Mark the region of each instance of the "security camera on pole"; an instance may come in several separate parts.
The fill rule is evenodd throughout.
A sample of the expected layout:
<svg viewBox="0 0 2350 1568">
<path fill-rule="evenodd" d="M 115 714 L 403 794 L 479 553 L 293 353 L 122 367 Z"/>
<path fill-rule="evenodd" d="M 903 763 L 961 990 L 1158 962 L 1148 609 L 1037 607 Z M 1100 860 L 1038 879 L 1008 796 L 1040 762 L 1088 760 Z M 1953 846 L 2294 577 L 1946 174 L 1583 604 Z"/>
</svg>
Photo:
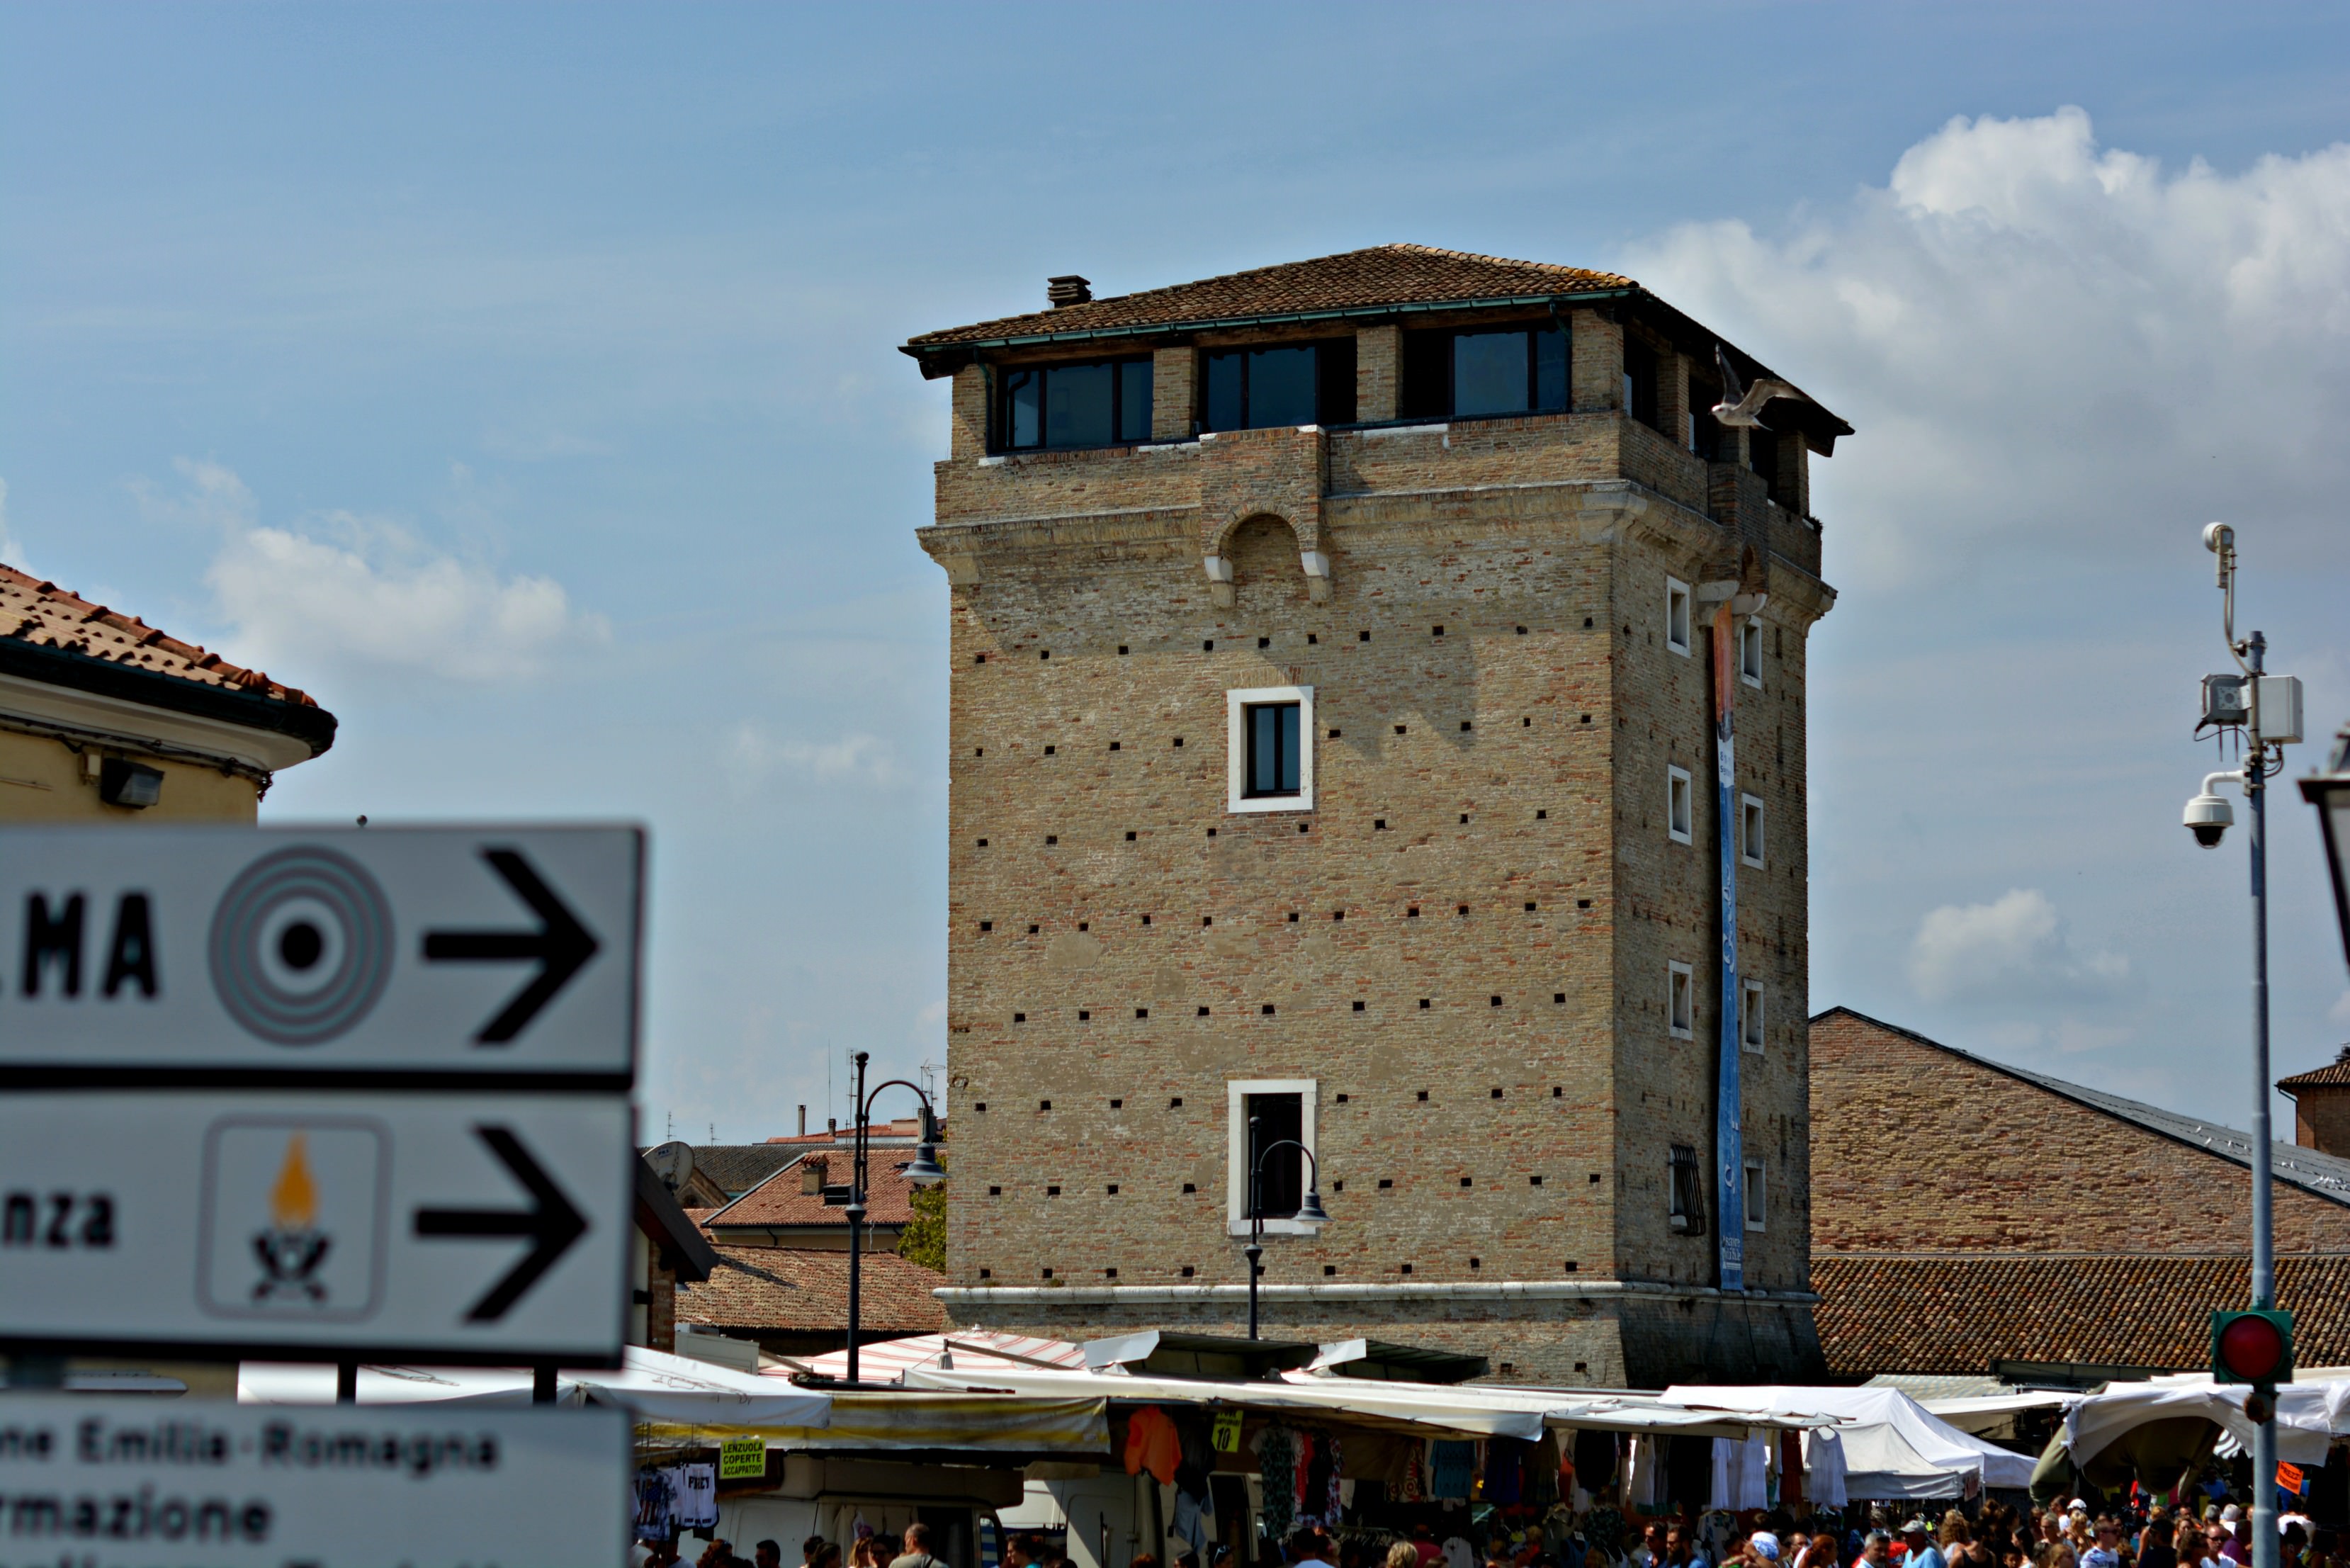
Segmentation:
<svg viewBox="0 0 2350 1568">
<path fill-rule="evenodd" d="M 2218 584 L 2223 593 L 2223 638 L 2239 671 L 2204 678 L 2202 727 L 2243 730 L 2242 765 L 2210 774 L 2185 809 L 2184 824 L 2204 848 L 2218 847 L 2233 816 L 2218 785 L 2239 784 L 2248 803 L 2253 945 L 2253 1091 L 2251 1132 L 2252 1247 L 2251 1312 L 2212 1314 L 2212 1374 L 2219 1382 L 2252 1384 L 2245 1412 L 2256 1422 L 2251 1505 L 2252 1568 L 2277 1568 L 2275 1386 L 2292 1377 L 2291 1314 L 2276 1310 L 2272 1208 L 2265 817 L 2266 780 L 2282 768 L 2282 746 L 2301 740 L 2301 682 L 2263 673 L 2265 640 L 2257 629 L 2240 641 L 2233 632 L 2233 604 L 2237 563 L 2232 527 L 2216 521 L 2204 528 L 2204 545 L 2218 556 Z"/>
</svg>

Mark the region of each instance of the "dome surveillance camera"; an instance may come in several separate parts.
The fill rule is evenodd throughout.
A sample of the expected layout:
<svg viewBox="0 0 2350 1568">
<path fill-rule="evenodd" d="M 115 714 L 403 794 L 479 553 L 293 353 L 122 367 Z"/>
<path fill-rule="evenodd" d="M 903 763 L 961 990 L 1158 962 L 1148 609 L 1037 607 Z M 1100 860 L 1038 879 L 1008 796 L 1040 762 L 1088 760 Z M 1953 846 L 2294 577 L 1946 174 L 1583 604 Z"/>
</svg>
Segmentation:
<svg viewBox="0 0 2350 1568">
<path fill-rule="evenodd" d="M 2232 810 L 2226 799 L 2213 792 L 2207 783 L 2205 790 L 2188 803 L 2182 821 L 2194 836 L 2198 844 L 2206 848 L 2218 847 L 2227 829 L 2232 824 Z"/>
</svg>

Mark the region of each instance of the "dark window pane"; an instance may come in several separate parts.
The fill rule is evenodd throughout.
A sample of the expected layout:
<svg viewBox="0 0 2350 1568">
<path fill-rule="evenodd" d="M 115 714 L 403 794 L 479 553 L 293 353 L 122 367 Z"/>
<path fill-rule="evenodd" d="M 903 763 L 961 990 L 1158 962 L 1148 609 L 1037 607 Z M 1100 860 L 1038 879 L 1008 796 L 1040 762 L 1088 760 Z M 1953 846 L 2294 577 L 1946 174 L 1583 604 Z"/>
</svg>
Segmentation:
<svg viewBox="0 0 2350 1568">
<path fill-rule="evenodd" d="M 1303 1142 L 1302 1096 L 1295 1094 L 1250 1095 L 1245 1101 L 1247 1115 L 1253 1124 L 1254 1139 L 1246 1155 L 1258 1176 L 1257 1194 L 1261 1214 L 1269 1219 L 1292 1218 L 1298 1211 L 1303 1193 L 1304 1156 L 1298 1147 L 1284 1147 L 1267 1156 L 1276 1145 Z"/>
<path fill-rule="evenodd" d="M 1153 366 L 1149 360 L 1129 360 L 1118 367 L 1119 379 L 1118 440 L 1130 441 L 1148 440 L 1151 434 Z"/>
<path fill-rule="evenodd" d="M 1317 374 L 1320 384 L 1317 410 L 1318 421 L 1326 426 L 1353 423 L 1357 418 L 1357 345 L 1354 337 L 1346 337 L 1317 346 Z"/>
<path fill-rule="evenodd" d="M 1107 364 L 1050 368 L 1046 382 L 1046 445 L 1055 447 L 1106 445 L 1112 440 L 1111 400 L 1113 367 Z"/>
<path fill-rule="evenodd" d="M 1005 379 L 1005 397 L 1009 431 L 1008 444 L 1015 449 L 1039 445 L 1042 433 L 1041 400 L 1041 375 L 1034 370 L 1008 371 Z"/>
<path fill-rule="evenodd" d="M 1204 428 L 1209 431 L 1228 431 L 1244 428 L 1243 387 L 1243 356 L 1239 350 L 1205 355 Z"/>
<path fill-rule="evenodd" d="M 1402 335 L 1401 379 L 1398 414 L 1404 419 L 1445 419 L 1450 412 L 1451 333 L 1436 329 L 1406 330 Z"/>
<path fill-rule="evenodd" d="M 1534 335 L 1535 377 L 1535 408 L 1544 411 L 1564 411 L 1569 407 L 1567 334 L 1555 327 L 1540 329 Z"/>
<path fill-rule="evenodd" d="M 1655 353 L 1644 344 L 1627 340 L 1624 347 L 1625 371 L 1629 406 L 1626 410 L 1634 420 L 1659 429 L 1658 388 L 1659 366 Z"/>
<path fill-rule="evenodd" d="M 1296 703 L 1252 704 L 1245 710 L 1246 756 L 1244 760 L 1244 794 L 1251 797 L 1298 794 L 1301 791 L 1300 705 Z"/>
<path fill-rule="evenodd" d="M 1456 416 L 1523 412 L 1528 407 L 1528 334 L 1523 331 L 1457 333 L 1453 347 L 1453 411 Z"/>
<path fill-rule="evenodd" d="M 1311 424 L 1315 421 L 1315 352 L 1312 347 L 1253 350 L 1248 353 L 1248 394 L 1247 422 L 1250 429 Z"/>
</svg>

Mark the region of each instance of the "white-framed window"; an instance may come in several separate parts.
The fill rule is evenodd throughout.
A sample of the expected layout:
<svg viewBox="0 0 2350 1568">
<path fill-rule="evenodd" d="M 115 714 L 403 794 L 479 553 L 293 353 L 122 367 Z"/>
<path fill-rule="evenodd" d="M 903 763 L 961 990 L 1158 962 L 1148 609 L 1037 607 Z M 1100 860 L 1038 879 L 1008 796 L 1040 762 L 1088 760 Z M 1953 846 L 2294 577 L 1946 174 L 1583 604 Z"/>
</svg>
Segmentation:
<svg viewBox="0 0 2350 1568">
<path fill-rule="evenodd" d="M 1318 1087 L 1315 1080 L 1228 1080 L 1227 1207 L 1228 1233 L 1236 1237 L 1249 1234 L 1250 1123 L 1255 1118 L 1259 1156 L 1291 1139 L 1315 1152 Z M 1308 1161 L 1292 1149 L 1283 1149 L 1260 1161 L 1267 1179 L 1263 1194 L 1267 1217 L 1263 1225 L 1267 1234 L 1308 1235 L 1315 1230 L 1294 1218 L 1302 1195 L 1312 1178 Z"/>
<path fill-rule="evenodd" d="M 1688 584 L 1668 576 L 1666 587 L 1665 620 L 1666 645 L 1669 649 L 1685 656 L 1691 652 L 1692 591 Z"/>
<path fill-rule="evenodd" d="M 1742 1010 L 1740 1021 L 1740 1035 L 1742 1047 L 1750 1053 L 1762 1054 L 1764 1048 L 1765 1002 L 1763 982 L 1746 979 L 1742 984 Z"/>
<path fill-rule="evenodd" d="M 1228 810 L 1234 813 L 1311 810 L 1314 806 L 1314 688 L 1289 686 L 1228 691 Z"/>
<path fill-rule="evenodd" d="M 1750 794 L 1741 794 L 1740 851 L 1742 861 L 1747 866 L 1760 867 L 1765 864 L 1764 805 L 1761 798 Z"/>
<path fill-rule="evenodd" d="M 1667 1014 L 1669 1033 L 1679 1038 L 1694 1038 L 1694 985 L 1692 966 L 1677 961 L 1669 961 L 1668 971 Z"/>
<path fill-rule="evenodd" d="M 1759 690 L 1762 685 L 1762 628 L 1760 618 L 1751 618 L 1741 626 L 1739 639 L 1739 670 L 1742 682 Z"/>
<path fill-rule="evenodd" d="M 1669 764 L 1668 778 L 1667 822 L 1669 837 L 1673 843 L 1689 844 L 1692 842 L 1693 803 L 1691 774 L 1687 769 Z"/>
<path fill-rule="evenodd" d="M 1767 1195 L 1765 1167 L 1762 1161 L 1750 1159 L 1744 1162 L 1744 1229 L 1751 1233 L 1766 1230 Z"/>
</svg>

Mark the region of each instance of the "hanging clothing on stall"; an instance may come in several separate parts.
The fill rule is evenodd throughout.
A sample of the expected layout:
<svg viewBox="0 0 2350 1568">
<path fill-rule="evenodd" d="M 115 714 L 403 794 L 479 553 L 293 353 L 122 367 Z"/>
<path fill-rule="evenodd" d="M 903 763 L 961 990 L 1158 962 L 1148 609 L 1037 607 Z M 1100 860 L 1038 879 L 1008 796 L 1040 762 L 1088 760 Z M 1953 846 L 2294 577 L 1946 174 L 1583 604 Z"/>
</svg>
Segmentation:
<svg viewBox="0 0 2350 1568">
<path fill-rule="evenodd" d="M 1299 1434 L 1286 1428 L 1266 1427 L 1255 1438 L 1263 1495 L 1260 1504 L 1265 1528 L 1276 1542 L 1287 1537 L 1295 1517 L 1295 1479 Z"/>
<path fill-rule="evenodd" d="M 1409 1446 L 1403 1461 L 1397 1466 L 1389 1484 L 1391 1501 L 1403 1503 L 1416 1503 L 1428 1500 L 1426 1468 L 1428 1459 L 1426 1440 L 1418 1438 L 1402 1439 Z"/>
<path fill-rule="evenodd" d="M 1146 1406 L 1135 1410 L 1129 1417 L 1124 1459 L 1127 1474 L 1137 1475 L 1146 1469 L 1161 1484 L 1171 1483 L 1182 1460 L 1182 1442 L 1174 1419 L 1157 1406 Z"/>
<path fill-rule="evenodd" d="M 1847 1505 L 1846 1460 L 1841 1438 L 1835 1431 L 1825 1428 L 1803 1433 L 1803 1452 L 1805 1469 L 1805 1496 L 1816 1506 L 1842 1508 Z"/>
<path fill-rule="evenodd" d="M 1636 1435 L 1630 1441 L 1626 1465 L 1625 1495 L 1626 1506 L 1654 1512 L 1662 1506 L 1663 1465 L 1660 1446 L 1657 1438 Z"/>
<path fill-rule="evenodd" d="M 1736 1511 L 1762 1510 L 1772 1506 L 1768 1487 L 1768 1458 L 1770 1445 L 1768 1436 L 1756 1435 L 1738 1442 L 1737 1468 L 1733 1479 L 1731 1508 Z"/>
<path fill-rule="evenodd" d="M 668 1472 L 659 1469 L 639 1471 L 636 1482 L 636 1505 L 632 1527 L 638 1539 L 647 1541 L 667 1541 L 675 1535 L 677 1529 L 674 1492 Z"/>
<path fill-rule="evenodd" d="M 675 1473 L 677 1492 L 676 1517 L 678 1527 L 683 1530 L 714 1530 L 719 1522 L 716 1492 L 717 1471 L 715 1464 L 695 1463 L 677 1467 Z"/>
<path fill-rule="evenodd" d="M 1204 1563 L 1212 1535 L 1211 1521 L 1212 1513 L 1212 1500 L 1205 1495 L 1197 1496 L 1178 1487 L 1170 1533 L 1171 1537 L 1182 1540 Z"/>
<path fill-rule="evenodd" d="M 1522 1501 L 1523 1489 L 1523 1452 L 1530 1445 L 1520 1439 L 1498 1437 L 1487 1440 L 1484 1471 L 1484 1501 L 1498 1506 L 1514 1506 Z"/>
<path fill-rule="evenodd" d="M 1475 1471 L 1476 1446 L 1474 1442 L 1464 1440 L 1434 1439 L 1430 1442 L 1430 1478 L 1429 1493 L 1431 1499 L 1465 1501 L 1470 1498 Z"/>
</svg>

